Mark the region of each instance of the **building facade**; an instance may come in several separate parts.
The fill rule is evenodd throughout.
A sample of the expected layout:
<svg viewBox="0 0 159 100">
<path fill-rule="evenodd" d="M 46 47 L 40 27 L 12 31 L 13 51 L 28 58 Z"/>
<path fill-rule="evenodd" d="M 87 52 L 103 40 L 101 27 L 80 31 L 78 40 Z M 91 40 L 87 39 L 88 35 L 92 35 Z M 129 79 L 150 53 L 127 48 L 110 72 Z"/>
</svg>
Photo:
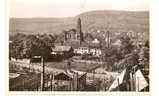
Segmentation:
<svg viewBox="0 0 159 100">
<path fill-rule="evenodd" d="M 79 17 L 77 21 L 77 25 L 76 29 L 71 29 L 67 31 L 64 31 L 64 36 L 65 42 L 70 41 L 79 41 L 80 43 L 84 41 L 82 29 L 81 23 L 81 19 Z"/>
</svg>

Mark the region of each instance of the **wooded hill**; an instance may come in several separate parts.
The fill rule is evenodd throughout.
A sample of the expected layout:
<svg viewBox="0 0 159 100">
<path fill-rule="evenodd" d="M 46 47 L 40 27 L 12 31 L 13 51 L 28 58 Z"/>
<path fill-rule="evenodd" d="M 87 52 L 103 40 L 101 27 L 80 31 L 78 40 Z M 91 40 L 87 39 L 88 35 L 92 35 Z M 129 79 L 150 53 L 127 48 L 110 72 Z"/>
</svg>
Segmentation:
<svg viewBox="0 0 159 100">
<path fill-rule="evenodd" d="M 42 33 L 47 33 L 58 34 L 62 32 L 63 30 L 67 30 L 72 28 L 76 28 L 77 21 L 77 17 L 78 19 L 80 16 L 82 23 L 82 31 L 85 33 L 89 33 L 94 34 L 98 31 L 96 30 L 106 30 L 108 29 L 109 31 L 120 32 L 126 31 L 126 32 L 131 30 L 137 32 L 144 32 L 148 33 L 149 31 L 149 12 L 147 11 L 130 12 L 126 11 L 112 11 L 105 10 L 101 10 L 97 11 L 93 11 L 82 13 L 78 15 L 73 17 L 59 18 L 10 18 L 9 29 L 10 34 L 24 32 L 28 34 L 29 33 L 33 33 L 33 34 L 37 33 L 41 34 Z"/>
</svg>

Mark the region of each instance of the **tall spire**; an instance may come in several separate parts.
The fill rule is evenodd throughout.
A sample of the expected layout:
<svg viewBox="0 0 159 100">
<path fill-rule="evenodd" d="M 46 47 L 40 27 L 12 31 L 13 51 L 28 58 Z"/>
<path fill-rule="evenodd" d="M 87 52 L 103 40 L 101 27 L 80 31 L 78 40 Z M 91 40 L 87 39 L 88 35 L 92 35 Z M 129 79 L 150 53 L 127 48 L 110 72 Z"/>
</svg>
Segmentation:
<svg viewBox="0 0 159 100">
<path fill-rule="evenodd" d="M 81 32 L 81 20 L 82 19 L 78 18 L 77 23 L 77 33 L 80 34 Z"/>
<path fill-rule="evenodd" d="M 82 28 L 81 24 L 81 20 L 82 19 L 78 18 L 77 23 L 77 34 L 81 35 L 80 36 L 80 42 L 84 41 L 83 40 L 83 36 L 82 29 L 80 28 Z"/>
</svg>

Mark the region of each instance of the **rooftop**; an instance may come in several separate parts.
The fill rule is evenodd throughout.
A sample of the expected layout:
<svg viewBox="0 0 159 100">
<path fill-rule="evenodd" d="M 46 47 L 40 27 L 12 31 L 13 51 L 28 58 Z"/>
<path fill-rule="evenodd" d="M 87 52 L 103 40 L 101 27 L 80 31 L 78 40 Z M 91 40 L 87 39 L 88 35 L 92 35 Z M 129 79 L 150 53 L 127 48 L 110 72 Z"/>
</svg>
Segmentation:
<svg viewBox="0 0 159 100">
<path fill-rule="evenodd" d="M 58 46 L 56 45 L 53 49 L 52 47 L 52 51 L 60 51 L 58 52 L 62 51 L 61 52 L 65 51 L 69 51 L 71 48 L 71 46 Z"/>
</svg>

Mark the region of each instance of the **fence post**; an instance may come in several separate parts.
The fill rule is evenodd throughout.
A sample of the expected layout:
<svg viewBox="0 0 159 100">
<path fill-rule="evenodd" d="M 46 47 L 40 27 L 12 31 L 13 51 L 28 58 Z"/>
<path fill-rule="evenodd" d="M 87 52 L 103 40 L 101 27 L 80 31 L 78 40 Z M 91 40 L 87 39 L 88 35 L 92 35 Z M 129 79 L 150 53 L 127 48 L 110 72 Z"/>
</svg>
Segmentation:
<svg viewBox="0 0 159 100">
<path fill-rule="evenodd" d="M 133 75 L 131 71 L 130 74 L 130 81 L 131 91 L 134 91 L 133 82 Z"/>
<path fill-rule="evenodd" d="M 51 80 L 50 79 L 51 90 L 52 92 L 52 85 L 53 75 L 50 74 Z"/>
<path fill-rule="evenodd" d="M 37 92 L 39 90 L 38 85 L 38 79 L 37 82 Z"/>
<path fill-rule="evenodd" d="M 134 80 L 133 79 L 134 83 L 134 91 L 136 91 L 136 76 L 135 69 L 134 67 L 133 73 L 134 73 L 133 78 Z"/>
<path fill-rule="evenodd" d="M 139 91 L 139 77 L 137 77 L 138 87 L 138 93 Z"/>
<path fill-rule="evenodd" d="M 57 78 L 57 90 L 59 90 L 59 80 Z"/>
<path fill-rule="evenodd" d="M 118 87 L 118 91 L 120 91 L 119 82 L 119 78 L 117 79 Z"/>
<path fill-rule="evenodd" d="M 22 80 L 23 88 L 23 92 L 25 88 L 25 83 L 23 78 Z"/>
<path fill-rule="evenodd" d="M 45 68 L 44 63 L 44 59 L 45 58 L 41 57 L 42 67 L 41 80 L 41 91 L 44 91 L 44 84 L 45 84 L 44 80 Z"/>
</svg>

